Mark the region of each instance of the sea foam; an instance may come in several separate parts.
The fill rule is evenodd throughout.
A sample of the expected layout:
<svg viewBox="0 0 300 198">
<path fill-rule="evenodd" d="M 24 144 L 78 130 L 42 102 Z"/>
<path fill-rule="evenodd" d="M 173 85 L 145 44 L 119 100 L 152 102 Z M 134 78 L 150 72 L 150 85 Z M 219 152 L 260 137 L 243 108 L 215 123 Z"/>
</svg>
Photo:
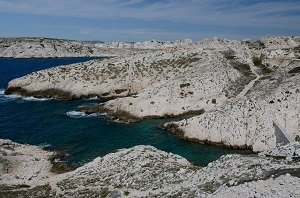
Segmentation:
<svg viewBox="0 0 300 198">
<path fill-rule="evenodd" d="M 17 95 L 7 95 L 3 94 L 5 93 L 5 90 L 0 90 L 0 100 L 3 101 L 7 101 L 17 99 L 21 99 L 27 101 L 46 101 L 51 99 L 48 98 L 41 98 L 29 97 L 25 97 Z"/>
<path fill-rule="evenodd" d="M 8 102 L 15 99 L 20 98 L 22 97 L 15 95 L 5 95 L 4 93 L 5 91 L 4 90 L 0 90 L 0 101 L 1 103 L 6 102 Z"/>
<path fill-rule="evenodd" d="M 22 97 L 23 100 L 30 101 L 47 101 L 51 99 L 48 98 L 42 98 L 28 97 Z"/>
<path fill-rule="evenodd" d="M 93 117 L 98 115 L 96 113 L 90 114 L 89 115 L 84 113 L 85 112 L 72 111 L 70 111 L 66 113 L 66 115 L 72 118 L 76 118 L 89 117 Z"/>
<path fill-rule="evenodd" d="M 38 146 L 41 148 L 45 149 L 51 147 L 52 145 L 46 142 L 39 144 Z"/>
</svg>

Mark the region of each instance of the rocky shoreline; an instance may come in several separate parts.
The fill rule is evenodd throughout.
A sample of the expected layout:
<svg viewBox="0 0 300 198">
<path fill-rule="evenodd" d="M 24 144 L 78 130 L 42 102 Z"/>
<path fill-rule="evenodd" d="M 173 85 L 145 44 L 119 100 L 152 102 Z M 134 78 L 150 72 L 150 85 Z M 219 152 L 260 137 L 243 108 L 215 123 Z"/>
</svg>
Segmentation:
<svg viewBox="0 0 300 198">
<path fill-rule="evenodd" d="M 169 197 L 173 196 L 180 197 L 237 197 L 242 194 L 246 197 L 298 197 L 300 193 L 298 188 L 300 173 L 300 147 L 299 143 L 289 144 L 274 150 L 270 150 L 256 155 L 226 155 L 204 167 L 194 166 L 185 159 L 177 155 L 158 150 L 151 146 L 137 146 L 127 149 L 123 149 L 105 156 L 97 158 L 73 171 L 61 174 L 51 173 L 50 157 L 54 154 L 35 146 L 18 144 L 7 140 L 0 140 L 1 166 L 4 162 L 12 167 L 9 172 L 2 172 L 0 176 L 0 197 L 17 197 L 21 196 L 38 197 L 84 197 L 91 196 L 114 197 Z"/>
<path fill-rule="evenodd" d="M 152 51 L 145 51 L 133 48 L 125 48 L 129 51 L 138 50 L 129 54 L 119 53 L 113 58 L 102 60 L 94 60 L 82 63 L 48 69 L 32 73 L 9 82 L 5 93 L 39 97 L 47 97 L 70 100 L 97 96 L 109 100 L 103 104 L 77 109 L 85 113 L 106 113 L 110 118 L 130 122 L 134 122 L 149 118 L 177 116 L 197 112 L 203 112 L 191 118 L 171 123 L 183 132 L 183 138 L 240 148 L 251 148 L 254 152 L 258 152 L 273 148 L 283 139 L 287 142 L 294 142 L 299 135 L 299 117 L 300 79 L 297 71 L 300 54 L 299 48 L 300 42 L 300 37 L 270 37 L 257 41 L 239 41 L 220 39 L 208 39 L 198 42 L 184 41 L 172 44 L 171 48 L 166 47 L 166 43 L 157 43 L 151 47 L 145 42 L 144 48 L 152 48 Z M 108 45 L 106 49 L 118 49 L 123 47 L 115 47 Z"/>
<path fill-rule="evenodd" d="M 88 114 L 106 114 L 108 118 L 132 123 L 151 118 L 177 117 L 190 115 L 182 120 L 165 123 L 164 127 L 182 138 L 200 143 L 207 143 L 236 148 L 248 148 L 259 155 L 226 155 L 204 167 L 194 166 L 182 157 L 161 151 L 151 146 L 138 146 L 118 151 L 96 159 L 73 171 L 61 174 L 56 174 L 49 172 L 51 168 L 50 153 L 33 146 L 17 144 L 7 140 L 0 140 L 1 159 L 5 159 L 1 165 L 2 173 L 0 180 L 0 195 L 16 196 L 21 195 L 56 197 L 81 197 L 92 196 L 113 197 L 238 197 L 299 197 L 300 155 L 300 78 L 299 73 L 300 37 L 270 37 L 257 41 L 247 40 L 239 41 L 220 39 L 207 39 L 200 42 L 183 41 L 177 42 L 147 42 L 130 45 L 119 43 L 101 44 L 98 49 L 111 54 L 112 58 L 56 67 L 32 73 L 9 82 L 4 94 L 72 100 L 93 97 L 105 99 L 104 103 L 89 106 L 79 107 L 75 110 Z M 30 164 L 35 161 L 34 169 L 26 169 L 25 174 L 35 176 L 33 182 L 21 174 L 18 166 L 10 172 L 5 170 L 14 159 L 18 163 Z M 30 154 L 26 159 L 21 155 L 11 153 L 11 148 L 16 149 L 18 153 L 26 152 Z M 30 153 L 38 152 L 43 160 L 35 160 Z"/>
</svg>

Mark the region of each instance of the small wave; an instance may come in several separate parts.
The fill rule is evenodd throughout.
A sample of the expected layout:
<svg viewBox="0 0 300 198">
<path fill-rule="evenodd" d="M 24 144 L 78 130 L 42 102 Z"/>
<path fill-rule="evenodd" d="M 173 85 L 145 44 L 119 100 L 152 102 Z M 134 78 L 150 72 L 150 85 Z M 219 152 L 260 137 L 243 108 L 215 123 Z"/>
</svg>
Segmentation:
<svg viewBox="0 0 300 198">
<path fill-rule="evenodd" d="M 129 122 L 124 121 L 116 119 L 117 120 L 112 120 L 112 122 L 125 124 L 129 124 Z"/>
<path fill-rule="evenodd" d="M 12 100 L 14 100 L 22 97 L 15 95 L 5 95 L 5 90 L 0 90 L 0 102 L 3 103 L 8 102 Z"/>
<path fill-rule="evenodd" d="M 46 98 L 42 98 L 28 97 L 24 97 L 21 99 L 28 101 L 47 101 L 52 99 Z"/>
<path fill-rule="evenodd" d="M 98 115 L 96 113 L 90 114 L 86 114 L 83 112 L 74 111 L 70 111 L 66 113 L 66 115 L 72 118 L 76 118 L 89 117 L 93 117 Z"/>
<path fill-rule="evenodd" d="M 98 100 L 100 99 L 96 96 L 94 97 L 92 97 L 85 100 Z"/>
<path fill-rule="evenodd" d="M 17 99 L 21 99 L 27 101 L 43 101 L 52 100 L 49 98 L 41 98 L 29 97 L 25 97 L 18 95 L 5 95 L 5 90 L 0 90 L 0 100 L 5 101 L 7 101 Z"/>
<path fill-rule="evenodd" d="M 42 143 L 37 146 L 41 147 L 43 149 L 48 148 L 52 146 L 51 144 L 44 142 L 46 143 Z"/>
</svg>

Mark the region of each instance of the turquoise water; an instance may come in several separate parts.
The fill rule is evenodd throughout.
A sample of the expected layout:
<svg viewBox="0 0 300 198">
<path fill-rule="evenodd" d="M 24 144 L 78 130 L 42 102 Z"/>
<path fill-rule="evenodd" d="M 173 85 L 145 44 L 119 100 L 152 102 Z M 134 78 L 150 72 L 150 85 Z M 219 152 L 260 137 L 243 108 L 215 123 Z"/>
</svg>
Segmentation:
<svg viewBox="0 0 300 198">
<path fill-rule="evenodd" d="M 91 117 L 69 116 L 66 114 L 81 105 L 102 102 L 95 100 L 65 101 L 53 100 L 37 100 L 33 98 L 18 98 L 10 96 L 4 96 L 3 91 L 10 79 L 22 76 L 30 72 L 63 64 L 67 64 L 89 60 L 88 58 L 63 58 L 41 59 L 3 59 L 0 59 L 0 88 L 2 91 L 0 95 L 0 138 L 10 139 L 17 142 L 38 145 L 47 145 L 52 149 L 65 151 L 68 155 L 65 159 L 68 164 L 77 165 L 90 161 L 98 156 L 102 156 L 121 148 L 127 148 L 138 145 L 152 145 L 159 149 L 181 155 L 196 165 L 205 165 L 225 154 L 231 153 L 244 152 L 231 149 L 188 142 L 177 137 L 165 130 L 159 128 L 156 126 L 163 123 L 167 120 L 149 120 L 133 124 L 120 123 L 108 120 L 103 116 Z"/>
</svg>

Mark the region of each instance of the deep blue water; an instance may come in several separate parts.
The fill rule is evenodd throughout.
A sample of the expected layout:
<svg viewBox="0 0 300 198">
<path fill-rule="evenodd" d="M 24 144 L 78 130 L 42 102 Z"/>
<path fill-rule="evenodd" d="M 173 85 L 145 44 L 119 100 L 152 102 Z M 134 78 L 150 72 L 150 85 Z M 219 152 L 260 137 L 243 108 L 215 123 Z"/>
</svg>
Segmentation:
<svg viewBox="0 0 300 198">
<path fill-rule="evenodd" d="M 81 117 L 77 118 L 71 117 L 66 114 L 81 105 L 99 102 L 94 100 L 69 101 L 49 100 L 34 100 L 31 98 L 17 98 L 3 95 L 3 91 L 10 80 L 24 75 L 31 72 L 64 64 L 86 61 L 90 58 L 62 58 L 40 59 L 10 59 L 2 58 L 0 61 L 0 89 L 2 92 L 0 95 L 0 138 L 10 139 L 17 142 L 38 145 L 50 145 L 51 149 L 62 150 L 69 154 L 65 161 L 73 165 L 78 165 L 89 161 L 98 156 L 102 156 L 121 148 L 128 148 L 137 145 L 152 145 L 159 149 L 181 155 L 196 165 L 205 165 L 210 162 L 217 159 L 224 154 L 242 152 L 231 149 L 207 145 L 202 145 L 186 141 L 177 137 L 165 130 L 157 128 L 157 125 L 165 122 L 167 120 L 149 120 L 133 124 L 120 123 L 108 120 L 104 116 L 90 117 Z"/>
</svg>

